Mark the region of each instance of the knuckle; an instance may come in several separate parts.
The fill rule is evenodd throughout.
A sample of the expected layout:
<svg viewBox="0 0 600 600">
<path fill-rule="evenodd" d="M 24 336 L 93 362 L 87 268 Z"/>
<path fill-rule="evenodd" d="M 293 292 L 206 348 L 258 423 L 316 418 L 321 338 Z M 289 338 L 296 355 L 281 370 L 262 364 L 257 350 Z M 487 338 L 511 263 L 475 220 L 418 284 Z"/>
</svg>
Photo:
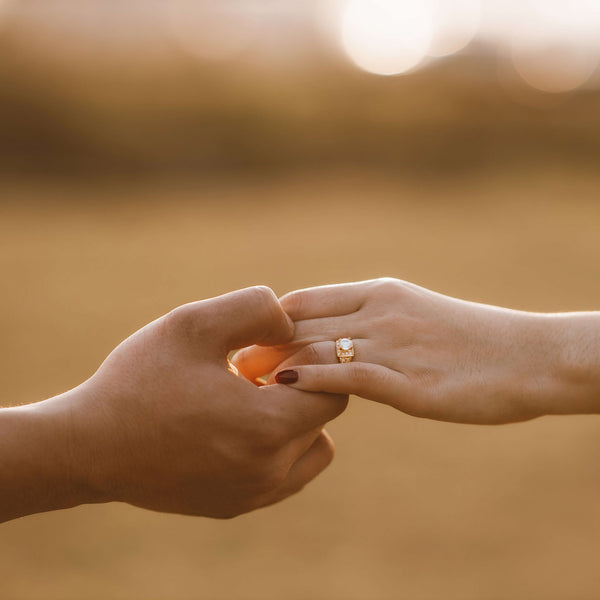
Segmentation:
<svg viewBox="0 0 600 600">
<path fill-rule="evenodd" d="M 316 344 L 309 344 L 302 349 L 296 356 L 296 361 L 300 364 L 307 364 L 309 365 L 320 364 L 324 362 L 319 349 Z"/>
<path fill-rule="evenodd" d="M 276 296 L 273 290 L 269 286 L 265 285 L 255 285 L 254 288 L 263 294 L 273 298 L 274 299 L 276 299 Z"/>
<path fill-rule="evenodd" d="M 281 316 L 283 319 L 283 310 L 277 297 L 272 289 L 266 286 L 255 286 L 242 291 L 245 295 L 244 300 L 250 309 L 256 311 L 256 313 L 265 317 L 269 320 L 273 320 L 277 321 Z"/>
<path fill-rule="evenodd" d="M 331 379 L 328 371 L 323 371 L 320 369 L 312 369 L 310 376 L 311 389 L 320 390 L 327 390 L 331 385 Z M 332 400 L 335 398 L 336 394 L 329 394 L 328 397 Z M 343 365 L 344 367 L 351 365 Z"/>
<path fill-rule="evenodd" d="M 260 435 L 253 441 L 253 446 L 256 452 L 260 454 L 272 454 L 282 447 L 289 439 L 288 434 L 282 423 L 266 423 L 262 425 Z"/>
<path fill-rule="evenodd" d="M 290 429 L 287 423 L 280 414 L 274 411 L 265 410 L 261 416 L 260 423 L 255 427 L 254 432 L 251 438 L 248 442 L 247 456 L 262 458 L 264 460 L 268 460 L 281 449 L 290 441 L 291 435 Z"/>
<path fill-rule="evenodd" d="M 372 281 L 372 290 L 379 296 L 387 297 L 394 296 L 401 294 L 403 290 L 403 281 L 389 277 L 384 277 Z"/>
<path fill-rule="evenodd" d="M 352 382 L 354 388 L 358 390 L 365 390 L 372 382 L 372 374 L 367 363 L 351 363 L 349 370 L 349 377 Z"/>
<path fill-rule="evenodd" d="M 244 291 L 249 297 L 250 300 L 254 301 L 258 304 L 263 305 L 277 305 L 278 301 L 276 296 L 272 289 L 267 286 L 259 285 L 248 288 Z"/>
<path fill-rule="evenodd" d="M 182 332 L 193 333 L 197 331 L 202 321 L 199 317 L 199 312 L 198 303 L 189 303 L 177 307 L 165 315 L 165 320 L 168 327 L 173 329 L 177 332 Z"/>
<path fill-rule="evenodd" d="M 240 472 L 247 481 L 252 496 L 263 494 L 273 490 L 282 484 L 287 475 L 288 467 L 285 457 L 285 449 L 290 440 L 290 436 L 283 422 L 278 423 L 271 419 L 267 421 L 246 445 L 242 461 L 240 465 Z"/>
<path fill-rule="evenodd" d="M 188 319 L 190 311 L 188 303 L 177 307 L 171 310 L 166 316 L 169 321 L 174 324 L 179 324 L 183 321 Z"/>
<path fill-rule="evenodd" d="M 287 477 L 288 469 L 282 460 L 279 460 L 276 456 L 262 462 L 253 469 L 250 485 L 252 496 L 266 494 L 276 489 L 281 486 Z"/>
<path fill-rule="evenodd" d="M 268 492 L 276 489 L 282 486 L 287 476 L 289 469 L 281 461 L 273 464 L 263 472 L 260 482 L 261 486 Z"/>
</svg>

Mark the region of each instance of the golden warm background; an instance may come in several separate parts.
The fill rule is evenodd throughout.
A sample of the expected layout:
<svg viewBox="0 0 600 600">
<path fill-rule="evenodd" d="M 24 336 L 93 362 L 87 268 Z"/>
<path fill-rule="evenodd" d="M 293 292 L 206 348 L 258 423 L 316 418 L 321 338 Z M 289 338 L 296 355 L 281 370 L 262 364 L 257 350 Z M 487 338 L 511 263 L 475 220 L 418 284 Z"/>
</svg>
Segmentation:
<svg viewBox="0 0 600 600">
<path fill-rule="evenodd" d="M 253 284 L 268 284 L 280 294 L 299 287 L 385 276 L 400 277 L 458 297 L 536 311 L 598 309 L 600 302 L 600 92 L 592 84 L 566 94 L 544 94 L 502 74 L 505 68 L 489 47 L 440 61 L 409 75 L 383 78 L 357 70 L 315 37 L 306 34 L 304 56 L 284 55 L 272 63 L 246 54 L 213 63 L 146 37 L 131 50 L 124 45 L 94 46 L 87 37 L 42 30 L 14 16 L 0 28 L 0 326 L 2 397 L 3 405 L 37 401 L 69 389 L 88 377 L 116 344 L 140 326 L 177 305 Z M 123 505 L 90 506 L 17 520 L 0 526 L 0 596 L 1 600 L 432 600 L 591 600 L 600 597 L 600 420 L 596 416 L 551 418 L 502 427 L 457 426 L 412 418 L 354 397 L 347 412 L 329 427 L 338 447 L 334 464 L 301 494 L 277 506 L 225 522 L 157 514 Z"/>
</svg>

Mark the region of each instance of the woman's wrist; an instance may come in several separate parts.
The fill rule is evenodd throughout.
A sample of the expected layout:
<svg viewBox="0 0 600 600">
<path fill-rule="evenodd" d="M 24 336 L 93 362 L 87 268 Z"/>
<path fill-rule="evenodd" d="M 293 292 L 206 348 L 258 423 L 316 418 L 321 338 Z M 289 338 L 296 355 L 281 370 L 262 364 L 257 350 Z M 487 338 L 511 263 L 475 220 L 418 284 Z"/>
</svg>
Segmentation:
<svg viewBox="0 0 600 600">
<path fill-rule="evenodd" d="M 551 314 L 535 316 L 539 333 L 539 346 L 537 352 L 543 364 L 532 370 L 532 379 L 538 382 L 537 402 L 543 414 L 589 414 L 600 413 L 600 313 L 573 313 Z"/>
</svg>

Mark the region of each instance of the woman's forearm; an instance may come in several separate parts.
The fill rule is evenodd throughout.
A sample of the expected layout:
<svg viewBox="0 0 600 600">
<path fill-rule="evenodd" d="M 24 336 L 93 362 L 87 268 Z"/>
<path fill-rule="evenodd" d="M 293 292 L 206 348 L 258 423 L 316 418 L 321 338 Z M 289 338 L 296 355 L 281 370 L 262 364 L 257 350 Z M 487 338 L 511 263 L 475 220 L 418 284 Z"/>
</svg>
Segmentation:
<svg viewBox="0 0 600 600">
<path fill-rule="evenodd" d="M 544 315 L 545 330 L 540 339 L 540 351 L 544 353 L 544 346 L 555 354 L 548 364 L 549 379 L 554 385 L 549 389 L 545 399 L 540 397 L 545 414 L 593 414 L 600 413 L 600 312 L 581 312 Z"/>
</svg>

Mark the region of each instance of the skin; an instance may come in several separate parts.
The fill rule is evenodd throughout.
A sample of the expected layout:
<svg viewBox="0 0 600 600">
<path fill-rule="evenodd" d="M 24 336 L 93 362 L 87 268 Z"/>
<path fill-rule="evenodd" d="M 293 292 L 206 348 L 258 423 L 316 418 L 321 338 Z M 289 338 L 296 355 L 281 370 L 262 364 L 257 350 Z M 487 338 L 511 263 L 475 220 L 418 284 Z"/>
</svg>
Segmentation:
<svg viewBox="0 0 600 600">
<path fill-rule="evenodd" d="M 346 397 L 309 393 L 278 384 L 259 387 L 232 372 L 226 356 L 231 350 L 251 344 L 285 344 L 293 337 L 293 326 L 271 289 L 256 287 L 185 305 L 147 325 L 118 346 L 89 380 L 67 393 L 36 404 L 0 410 L 0 521 L 40 512 L 90 503 L 120 501 L 158 511 L 222 518 L 228 518 L 277 502 L 300 490 L 333 460 L 333 443 L 322 426 L 340 414 L 346 406 Z"/>
<path fill-rule="evenodd" d="M 494 424 L 522 421 L 549 414 L 600 413 L 600 313 L 539 314 L 513 310 L 455 299 L 400 280 L 379 279 L 363 282 L 313 288 L 292 292 L 281 299 L 282 306 L 295 322 L 295 332 L 292 341 L 269 348 L 250 347 L 237 354 L 233 362 L 247 378 L 271 372 L 270 380 L 284 381 L 297 390 L 353 394 L 389 405 L 414 416 L 461 423 Z M 342 337 L 353 337 L 356 354 L 353 363 L 338 364 L 334 341 Z"/>
</svg>

